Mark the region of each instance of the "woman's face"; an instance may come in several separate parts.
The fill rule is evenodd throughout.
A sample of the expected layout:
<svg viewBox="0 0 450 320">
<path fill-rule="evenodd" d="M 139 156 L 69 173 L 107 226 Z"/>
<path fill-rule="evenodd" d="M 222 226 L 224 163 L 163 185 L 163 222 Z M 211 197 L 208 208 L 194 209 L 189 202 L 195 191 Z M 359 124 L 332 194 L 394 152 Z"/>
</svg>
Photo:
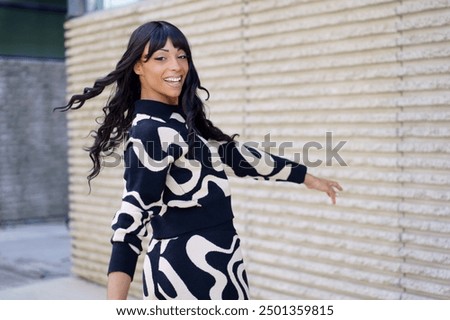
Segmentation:
<svg viewBox="0 0 450 320">
<path fill-rule="evenodd" d="M 134 71 L 139 77 L 141 85 L 141 99 L 155 100 L 161 102 L 169 104 L 177 105 L 185 79 L 189 69 L 186 53 L 182 50 L 174 47 L 172 42 L 169 38 L 164 47 L 154 52 L 147 62 L 144 57 L 148 51 L 148 44 L 145 48 L 140 60 L 134 65 Z"/>
</svg>

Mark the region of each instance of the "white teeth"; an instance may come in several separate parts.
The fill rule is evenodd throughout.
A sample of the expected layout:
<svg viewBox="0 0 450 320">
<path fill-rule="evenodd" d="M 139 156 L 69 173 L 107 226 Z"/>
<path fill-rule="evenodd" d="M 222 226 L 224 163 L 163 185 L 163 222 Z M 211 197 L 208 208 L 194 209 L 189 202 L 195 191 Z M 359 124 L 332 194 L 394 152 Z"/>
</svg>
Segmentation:
<svg viewBox="0 0 450 320">
<path fill-rule="evenodd" d="M 163 79 L 166 81 L 173 82 L 177 82 L 181 81 L 181 77 L 171 77 Z"/>
</svg>

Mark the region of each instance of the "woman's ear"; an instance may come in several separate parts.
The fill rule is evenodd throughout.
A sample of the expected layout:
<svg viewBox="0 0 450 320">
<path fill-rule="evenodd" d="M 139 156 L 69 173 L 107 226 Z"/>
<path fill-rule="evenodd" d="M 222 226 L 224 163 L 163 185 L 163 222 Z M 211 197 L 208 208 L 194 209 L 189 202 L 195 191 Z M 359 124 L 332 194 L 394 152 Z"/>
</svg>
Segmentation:
<svg viewBox="0 0 450 320">
<path fill-rule="evenodd" d="M 133 68 L 133 69 L 135 73 L 135 74 L 140 75 L 142 74 L 142 63 L 143 62 L 140 61 L 136 62 Z"/>
</svg>

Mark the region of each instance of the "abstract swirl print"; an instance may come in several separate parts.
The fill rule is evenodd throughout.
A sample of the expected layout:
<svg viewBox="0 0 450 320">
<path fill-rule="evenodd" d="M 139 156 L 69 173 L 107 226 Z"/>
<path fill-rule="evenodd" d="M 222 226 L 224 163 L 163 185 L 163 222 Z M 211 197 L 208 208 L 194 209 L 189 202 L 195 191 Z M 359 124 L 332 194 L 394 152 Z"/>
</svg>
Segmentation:
<svg viewBox="0 0 450 320">
<path fill-rule="evenodd" d="M 151 239 L 144 265 L 144 299 L 157 299 L 162 300 L 167 299 L 236 300 L 249 299 L 247 278 L 240 249 L 240 241 L 231 222 L 216 227 L 200 230 L 169 239 Z"/>
</svg>

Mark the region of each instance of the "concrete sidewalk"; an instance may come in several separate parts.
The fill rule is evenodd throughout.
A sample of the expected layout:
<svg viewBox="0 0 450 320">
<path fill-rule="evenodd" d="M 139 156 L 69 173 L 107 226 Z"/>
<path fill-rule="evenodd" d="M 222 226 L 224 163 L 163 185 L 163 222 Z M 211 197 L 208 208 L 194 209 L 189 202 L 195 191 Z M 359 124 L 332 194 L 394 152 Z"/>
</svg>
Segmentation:
<svg viewBox="0 0 450 320">
<path fill-rule="evenodd" d="M 106 288 L 71 275 L 70 268 L 70 237 L 68 229 L 64 223 L 41 223 L 4 227 L 0 228 L 0 300 L 19 299 L 23 300 L 38 299 L 46 300 L 51 299 L 59 300 L 86 299 L 93 300 L 106 298 Z"/>
<path fill-rule="evenodd" d="M 6 289 L 0 291 L 0 300 L 104 300 L 106 297 L 106 289 L 103 287 L 76 277 L 64 277 L 50 280 L 43 280 L 27 285 Z"/>
</svg>

